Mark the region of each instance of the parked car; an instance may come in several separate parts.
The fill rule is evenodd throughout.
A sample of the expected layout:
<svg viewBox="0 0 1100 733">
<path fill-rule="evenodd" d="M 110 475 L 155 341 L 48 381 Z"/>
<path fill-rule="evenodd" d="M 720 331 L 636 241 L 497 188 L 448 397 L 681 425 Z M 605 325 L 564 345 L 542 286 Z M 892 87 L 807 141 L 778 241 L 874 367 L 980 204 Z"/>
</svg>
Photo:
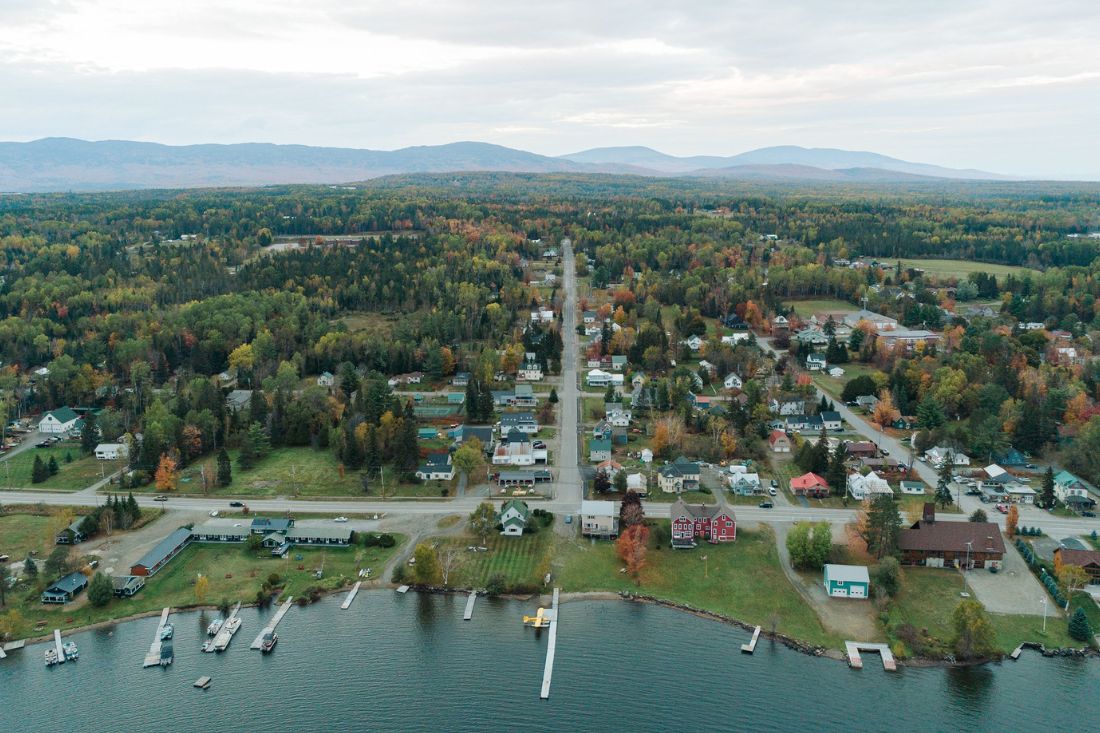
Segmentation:
<svg viewBox="0 0 1100 733">
<path fill-rule="evenodd" d="M 1025 466 L 1026 469 L 1033 470 L 1038 468 L 1039 467 L 1035 464 L 1031 463 L 1027 463 Z"/>
<path fill-rule="evenodd" d="M 333 519 L 334 522 L 341 523 L 346 523 L 349 519 L 345 516 L 338 516 Z"/>
<path fill-rule="evenodd" d="M 0 563 L 5 563 L 9 561 L 10 559 L 9 555 L 5 554 L 1 554 L 3 555 L 0 555 Z"/>
<path fill-rule="evenodd" d="M 50 446 L 51 444 L 49 440 L 44 440 L 37 443 L 36 442 L 36 447 L 39 448 L 46 448 Z"/>
<path fill-rule="evenodd" d="M 229 506 L 235 508 L 239 508 L 244 506 L 242 502 L 238 501 L 234 501 L 230 502 Z"/>
<path fill-rule="evenodd" d="M 881 452 L 883 456 L 888 456 L 890 455 L 889 450 L 885 448 L 881 448 L 880 451 Z"/>
<path fill-rule="evenodd" d="M 1097 516 L 1095 512 L 1091 510 L 1084 510 L 1080 513 L 1085 517 L 1094 518 Z"/>
<path fill-rule="evenodd" d="M 167 501 L 167 496 L 163 495 L 158 495 L 153 498 L 154 501 L 160 502 Z"/>
<path fill-rule="evenodd" d="M 567 525 L 572 523 L 572 515 L 567 514 L 565 517 L 564 521 Z"/>
<path fill-rule="evenodd" d="M 212 517 L 217 517 L 219 516 L 219 512 L 218 510 L 214 510 L 210 512 L 209 516 Z"/>
<path fill-rule="evenodd" d="M 997 511 L 1003 514 L 1008 514 L 1008 509 L 1007 505 L 1003 503 L 996 504 Z"/>
<path fill-rule="evenodd" d="M 770 487 L 768 491 L 770 495 L 770 496 L 775 497 L 777 494 L 777 489 L 774 487 Z"/>
<path fill-rule="evenodd" d="M 770 486 L 773 488 L 777 488 L 779 487 L 779 483 L 776 479 L 772 479 L 770 482 Z"/>
<path fill-rule="evenodd" d="M 773 503 L 769 500 L 765 499 L 758 504 L 759 508 L 769 509 L 773 507 Z"/>
</svg>

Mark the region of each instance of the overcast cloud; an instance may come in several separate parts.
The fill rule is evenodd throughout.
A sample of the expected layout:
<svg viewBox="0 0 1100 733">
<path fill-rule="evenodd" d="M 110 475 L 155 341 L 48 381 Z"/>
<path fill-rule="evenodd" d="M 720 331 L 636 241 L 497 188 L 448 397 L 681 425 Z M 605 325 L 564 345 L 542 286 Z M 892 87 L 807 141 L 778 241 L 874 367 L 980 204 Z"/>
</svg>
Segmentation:
<svg viewBox="0 0 1100 733">
<path fill-rule="evenodd" d="M 785 144 L 870 150 L 915 161 L 1017 174 L 1100 179 L 1100 52 L 1100 3 L 1084 0 L 832 0 L 825 2 L 714 0 L 564 0 L 560 2 L 259 0 L 0 0 L 0 140 L 29 140 L 47 136 L 147 140 L 173 144 L 256 141 L 385 149 L 477 139 L 555 155 L 603 145 L 646 145 L 674 154 L 733 154 L 761 146 Z"/>
</svg>

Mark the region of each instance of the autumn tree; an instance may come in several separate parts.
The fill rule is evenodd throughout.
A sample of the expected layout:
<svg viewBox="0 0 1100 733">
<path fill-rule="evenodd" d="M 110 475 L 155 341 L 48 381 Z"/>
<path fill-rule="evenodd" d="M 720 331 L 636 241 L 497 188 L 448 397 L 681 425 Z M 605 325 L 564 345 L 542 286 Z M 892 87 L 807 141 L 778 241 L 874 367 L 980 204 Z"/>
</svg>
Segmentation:
<svg viewBox="0 0 1100 733">
<path fill-rule="evenodd" d="M 953 632 L 952 645 L 957 659 L 965 660 L 989 657 L 996 652 L 996 637 L 994 628 L 982 604 L 974 599 L 965 599 L 958 604 L 952 614 L 952 622 Z"/>
<path fill-rule="evenodd" d="M 463 442 L 465 443 L 452 455 L 452 462 L 456 470 L 467 475 L 468 478 L 484 465 L 484 452 L 480 441 L 476 438 L 471 438 Z"/>
<path fill-rule="evenodd" d="M 873 421 L 883 428 L 887 427 L 891 425 L 900 418 L 901 414 L 894 404 L 893 397 L 889 390 L 883 390 L 880 392 L 879 399 L 873 410 Z"/>
<path fill-rule="evenodd" d="M 426 543 L 419 543 L 414 550 L 414 576 L 417 582 L 423 585 L 430 585 L 438 582 L 440 575 L 439 563 L 434 549 Z"/>
<path fill-rule="evenodd" d="M 635 580 L 637 584 L 640 584 L 639 572 L 645 567 L 649 529 L 645 524 L 636 524 L 627 528 L 620 536 L 616 542 L 616 551 L 619 558 L 625 563 L 627 571 Z"/>
<path fill-rule="evenodd" d="M 1085 569 L 1079 565 L 1069 564 L 1064 564 L 1058 571 L 1057 577 L 1064 589 L 1067 600 L 1067 611 L 1069 601 L 1072 601 L 1073 595 L 1087 586 L 1090 580 L 1090 577 Z"/>
<path fill-rule="evenodd" d="M 620 529 L 625 530 L 626 528 L 644 523 L 645 517 L 644 508 L 642 504 L 640 495 L 636 492 L 631 490 L 626 492 L 623 497 L 620 507 Z"/>
<path fill-rule="evenodd" d="M 1016 504 L 1011 504 L 1007 513 L 1005 529 L 1006 533 L 1010 539 L 1015 536 L 1019 519 L 1019 513 Z"/>
<path fill-rule="evenodd" d="M 205 604 L 206 598 L 209 591 L 209 580 L 207 576 L 200 574 L 196 580 L 194 587 L 194 594 L 199 605 Z"/>
<path fill-rule="evenodd" d="M 450 575 L 460 562 L 461 554 L 458 548 L 451 544 L 447 544 L 437 549 L 437 561 L 441 576 L 443 586 L 448 586 Z"/>
<path fill-rule="evenodd" d="M 176 490 L 178 480 L 177 464 L 174 458 L 167 454 L 162 454 L 157 467 L 155 475 L 155 484 L 158 490 L 164 492 Z"/>
<path fill-rule="evenodd" d="M 480 539 L 483 545 L 486 541 L 488 536 L 494 529 L 497 523 L 496 512 L 492 503 L 488 502 L 481 502 L 468 517 L 467 524 L 470 531 Z"/>
</svg>

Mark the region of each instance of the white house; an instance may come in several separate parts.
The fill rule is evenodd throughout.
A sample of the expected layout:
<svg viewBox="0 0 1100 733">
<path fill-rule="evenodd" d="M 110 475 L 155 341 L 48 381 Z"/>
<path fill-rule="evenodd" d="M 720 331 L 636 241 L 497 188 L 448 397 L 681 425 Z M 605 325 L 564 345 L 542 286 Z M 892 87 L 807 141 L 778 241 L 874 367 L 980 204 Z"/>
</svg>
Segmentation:
<svg viewBox="0 0 1100 733">
<path fill-rule="evenodd" d="M 619 529 L 619 516 L 615 501 L 593 501 L 585 500 L 581 502 L 580 515 L 581 532 L 583 536 L 606 537 L 614 537 L 618 535 Z"/>
<path fill-rule="evenodd" d="M 735 373 L 732 372 L 725 377 L 723 384 L 726 389 L 742 389 L 743 385 L 742 379 Z"/>
<path fill-rule="evenodd" d="M 502 437 L 507 436 L 511 430 L 518 430 L 523 433 L 530 435 L 538 434 L 539 428 L 539 424 L 533 415 L 527 411 L 522 413 L 506 413 L 502 415 L 498 426 Z"/>
<path fill-rule="evenodd" d="M 648 464 L 652 463 L 653 459 L 653 452 L 648 448 L 643 448 L 640 454 L 640 459 L 643 463 Z"/>
<path fill-rule="evenodd" d="M 66 433 L 73 429 L 80 418 L 78 414 L 69 407 L 62 407 L 45 414 L 41 419 L 38 426 L 38 430 L 43 433 L 58 434 Z"/>
<path fill-rule="evenodd" d="M 892 496 L 893 492 L 886 480 L 873 471 L 865 476 L 858 473 L 849 474 L 847 481 L 847 492 L 857 501 L 872 498 L 877 495 L 883 494 Z"/>
<path fill-rule="evenodd" d="M 317 377 L 316 382 L 318 386 L 327 387 L 332 387 L 335 383 L 335 376 L 330 372 L 326 371 Z"/>
<path fill-rule="evenodd" d="M 523 363 L 517 373 L 517 379 L 523 381 L 541 381 L 543 377 L 542 367 L 535 353 L 527 352 Z"/>
<path fill-rule="evenodd" d="M 806 366 L 809 371 L 822 371 L 828 366 L 824 356 L 817 354 L 812 354 L 806 357 Z"/>
<path fill-rule="evenodd" d="M 896 329 L 898 325 L 898 320 L 864 309 L 845 314 L 842 322 L 854 329 L 860 322 L 865 321 L 873 325 L 877 331 L 884 331 Z"/>
<path fill-rule="evenodd" d="M 703 338 L 698 335 L 694 335 L 680 342 L 685 344 L 693 351 L 698 351 L 705 342 Z"/>
<path fill-rule="evenodd" d="M 947 447 L 943 446 L 936 446 L 925 452 L 925 457 L 932 466 L 938 469 L 942 466 L 948 455 L 952 456 L 954 466 L 969 466 L 971 461 L 969 457 L 960 451 L 954 451 Z"/>
<path fill-rule="evenodd" d="M 704 359 L 699 361 L 699 368 L 705 370 L 712 375 L 716 373 L 717 368 L 714 364 Z"/>
<path fill-rule="evenodd" d="M 448 481 L 454 478 L 454 468 L 451 462 L 451 457 L 449 453 L 432 453 L 427 456 L 426 462 L 419 467 L 415 474 L 418 479 L 423 480 L 443 480 Z"/>
<path fill-rule="evenodd" d="M 624 376 L 620 373 L 613 373 L 605 371 L 601 369 L 594 369 L 586 375 L 586 382 L 588 386 L 595 387 L 605 387 L 609 385 L 620 386 L 624 385 Z"/>
<path fill-rule="evenodd" d="M 826 430 L 833 431 L 838 431 L 842 429 L 843 425 L 842 417 L 839 412 L 830 410 L 826 411 L 822 411 L 819 415 Z"/>
<path fill-rule="evenodd" d="M 845 373 L 844 369 L 838 366 L 834 366 L 828 369 L 828 373 L 830 377 L 837 378 L 843 377 Z"/>
<path fill-rule="evenodd" d="M 751 335 L 747 332 L 740 332 L 724 336 L 721 337 L 721 343 L 732 346 L 741 341 L 748 341 Z"/>
<path fill-rule="evenodd" d="M 526 503 L 517 499 L 511 499 L 504 503 L 498 519 L 503 528 L 501 534 L 508 536 L 518 536 L 522 535 L 530 515 L 530 511 Z"/>
<path fill-rule="evenodd" d="M 609 412 L 606 418 L 609 424 L 613 427 L 625 428 L 630 426 L 632 419 L 632 413 L 629 411 L 618 410 L 618 411 Z"/>
<path fill-rule="evenodd" d="M 94 451 L 96 458 L 100 460 L 115 460 L 128 457 L 129 453 L 129 447 L 124 443 L 102 443 L 97 445 Z"/>
<path fill-rule="evenodd" d="M 627 474 L 627 487 L 628 491 L 633 491 L 642 496 L 646 496 L 648 487 L 647 481 L 645 475 L 639 473 Z"/>
</svg>

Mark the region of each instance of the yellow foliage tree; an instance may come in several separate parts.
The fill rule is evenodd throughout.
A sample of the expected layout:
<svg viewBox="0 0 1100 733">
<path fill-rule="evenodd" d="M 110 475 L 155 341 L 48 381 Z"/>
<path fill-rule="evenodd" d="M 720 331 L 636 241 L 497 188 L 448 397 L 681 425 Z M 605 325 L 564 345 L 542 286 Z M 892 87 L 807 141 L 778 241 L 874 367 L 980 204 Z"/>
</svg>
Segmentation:
<svg viewBox="0 0 1100 733">
<path fill-rule="evenodd" d="M 199 575 L 194 586 L 194 593 L 197 600 L 200 605 L 205 603 L 206 597 L 209 591 L 209 581 L 207 576 L 203 575 Z"/>
<path fill-rule="evenodd" d="M 873 413 L 873 421 L 882 427 L 886 427 L 890 425 L 900 417 L 900 412 L 894 405 L 891 393 L 887 390 L 881 390 L 878 403 L 875 406 Z"/>
<path fill-rule="evenodd" d="M 178 480 L 177 464 L 176 460 L 167 454 L 162 454 L 155 475 L 155 484 L 158 490 L 163 491 L 172 491 L 176 489 Z"/>
</svg>

